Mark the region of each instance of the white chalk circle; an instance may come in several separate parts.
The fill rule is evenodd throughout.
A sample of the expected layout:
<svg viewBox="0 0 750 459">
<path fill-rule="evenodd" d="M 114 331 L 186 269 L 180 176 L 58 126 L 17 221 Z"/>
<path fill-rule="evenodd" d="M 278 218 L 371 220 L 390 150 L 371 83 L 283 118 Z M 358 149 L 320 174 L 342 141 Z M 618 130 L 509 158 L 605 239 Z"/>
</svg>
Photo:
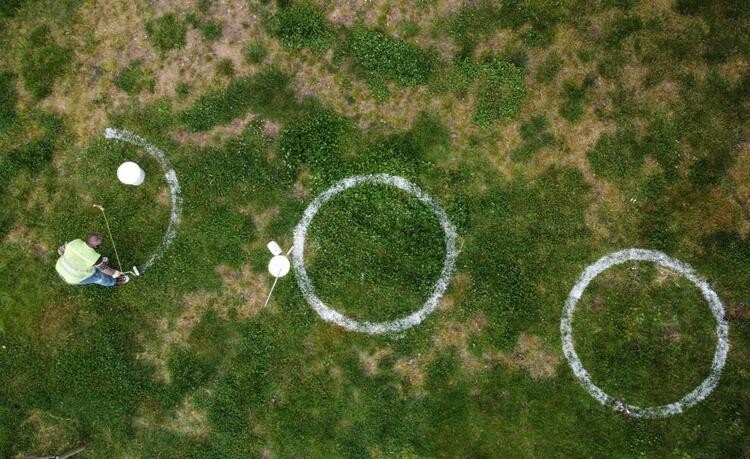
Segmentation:
<svg viewBox="0 0 750 459">
<path fill-rule="evenodd" d="M 602 404 L 610 406 L 614 409 L 636 417 L 655 418 L 676 415 L 706 398 L 718 384 L 726 359 L 729 347 L 728 329 L 724 308 L 718 296 L 706 281 L 699 277 L 690 266 L 659 251 L 632 248 L 612 253 L 600 259 L 586 268 L 572 289 L 566 301 L 560 327 L 562 336 L 563 352 L 575 376 L 587 391 Z M 684 276 L 700 289 L 709 306 L 717 324 L 716 329 L 717 343 L 709 376 L 692 391 L 676 402 L 656 407 L 640 407 L 628 404 L 607 394 L 593 383 L 589 374 L 584 367 L 574 348 L 572 332 L 572 320 L 576 305 L 589 283 L 602 272 L 611 267 L 629 261 L 651 261 Z"/>
<path fill-rule="evenodd" d="M 323 320 L 337 324 L 348 330 L 373 334 L 379 334 L 402 331 L 420 323 L 436 309 L 439 300 L 447 289 L 458 254 L 456 231 L 444 210 L 423 191 L 412 183 L 401 177 L 383 174 L 349 177 L 339 182 L 316 198 L 307 208 L 294 231 L 294 242 L 292 254 L 292 262 L 300 290 L 307 301 Z M 315 292 L 304 265 L 304 254 L 305 240 L 309 224 L 322 206 L 336 195 L 346 190 L 362 184 L 381 184 L 393 186 L 414 196 L 433 211 L 443 229 L 446 253 L 441 273 L 424 305 L 418 310 L 405 317 L 388 322 L 373 323 L 356 321 L 334 310 L 321 301 Z"/>
<path fill-rule="evenodd" d="M 128 185 L 137 186 L 142 184 L 145 178 L 145 172 L 135 162 L 129 161 L 125 161 L 117 168 L 117 176 L 121 183 Z"/>
<path fill-rule="evenodd" d="M 176 229 L 180 222 L 181 214 L 182 199 L 180 193 L 180 187 L 175 172 L 170 163 L 162 151 L 142 138 L 128 131 L 110 128 L 106 128 L 104 134 L 105 138 L 118 140 L 138 146 L 142 148 L 158 161 L 164 171 L 164 176 L 170 189 L 171 207 L 170 220 L 161 244 L 146 262 L 139 268 L 142 272 L 149 268 L 162 254 L 171 244 L 176 235 Z"/>
</svg>

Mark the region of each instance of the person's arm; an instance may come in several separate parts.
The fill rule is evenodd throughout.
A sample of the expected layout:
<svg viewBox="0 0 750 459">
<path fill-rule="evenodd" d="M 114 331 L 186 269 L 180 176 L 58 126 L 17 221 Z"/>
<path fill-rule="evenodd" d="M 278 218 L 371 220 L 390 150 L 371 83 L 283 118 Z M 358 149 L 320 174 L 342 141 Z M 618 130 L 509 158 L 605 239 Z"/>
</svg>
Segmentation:
<svg viewBox="0 0 750 459">
<path fill-rule="evenodd" d="M 120 277 L 123 273 L 108 266 L 106 257 L 100 257 L 95 264 L 96 269 L 97 269 L 105 274 L 115 278 Z"/>
</svg>

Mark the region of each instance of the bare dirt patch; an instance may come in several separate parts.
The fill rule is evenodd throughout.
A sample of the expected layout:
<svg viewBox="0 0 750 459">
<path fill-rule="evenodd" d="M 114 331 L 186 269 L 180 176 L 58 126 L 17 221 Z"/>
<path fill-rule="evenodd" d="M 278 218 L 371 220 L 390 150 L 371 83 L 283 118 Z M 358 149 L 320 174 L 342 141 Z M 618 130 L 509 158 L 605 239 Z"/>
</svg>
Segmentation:
<svg viewBox="0 0 750 459">
<path fill-rule="evenodd" d="M 481 314 L 477 314 L 464 323 L 449 321 L 439 329 L 434 339 L 433 348 L 427 353 L 399 358 L 394 364 L 393 369 L 401 378 L 401 382 L 398 388 L 402 395 L 420 396 L 426 394 L 424 389 L 426 374 L 426 368 L 442 353 L 448 350 L 455 351 L 462 369 L 467 373 L 472 374 L 486 367 L 480 359 L 471 352 L 471 339 L 480 335 L 487 326 L 487 318 Z"/>
<path fill-rule="evenodd" d="M 75 70 L 57 84 L 52 94 L 42 102 L 43 106 L 67 115 L 77 139 L 81 140 L 99 135 L 106 126 L 107 112 L 116 111 L 124 107 L 128 102 L 128 96 L 114 86 L 114 79 L 118 72 L 132 61 L 138 59 L 146 61 L 154 59 L 155 55 L 146 38 L 143 25 L 147 18 L 147 14 L 137 2 L 121 2 L 110 0 L 103 0 L 96 2 L 86 2 L 79 8 L 78 21 L 68 37 L 77 37 L 78 41 L 73 47 Z"/>
<path fill-rule="evenodd" d="M 295 182 L 292 193 L 295 197 L 302 200 L 306 200 L 310 195 L 310 179 L 311 175 L 309 169 L 305 168 L 299 173 L 297 180 Z"/>
</svg>

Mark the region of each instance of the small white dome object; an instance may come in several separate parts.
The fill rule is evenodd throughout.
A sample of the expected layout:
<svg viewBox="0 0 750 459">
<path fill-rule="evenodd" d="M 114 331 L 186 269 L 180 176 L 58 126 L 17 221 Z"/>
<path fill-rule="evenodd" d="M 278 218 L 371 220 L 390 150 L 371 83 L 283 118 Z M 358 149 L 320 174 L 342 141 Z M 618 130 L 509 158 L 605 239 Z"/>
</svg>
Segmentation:
<svg viewBox="0 0 750 459">
<path fill-rule="evenodd" d="M 145 177 L 145 173 L 135 162 L 127 161 L 120 165 L 117 170 L 117 177 L 123 184 L 137 186 L 143 183 Z"/>
<path fill-rule="evenodd" d="M 290 268 L 290 264 L 289 260 L 286 256 L 282 255 L 275 255 L 270 261 L 268 265 L 268 270 L 270 274 L 274 277 L 279 278 L 283 277 L 289 272 Z"/>
</svg>

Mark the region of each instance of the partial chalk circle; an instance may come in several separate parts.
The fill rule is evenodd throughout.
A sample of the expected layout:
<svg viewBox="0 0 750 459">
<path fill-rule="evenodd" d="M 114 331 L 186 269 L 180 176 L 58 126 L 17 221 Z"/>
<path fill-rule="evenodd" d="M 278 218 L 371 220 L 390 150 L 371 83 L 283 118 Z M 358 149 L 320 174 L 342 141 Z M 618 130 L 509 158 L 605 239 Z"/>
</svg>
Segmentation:
<svg viewBox="0 0 750 459">
<path fill-rule="evenodd" d="M 107 139 L 115 140 L 131 144 L 142 148 L 151 156 L 158 161 L 164 172 L 164 177 L 169 188 L 171 203 L 171 210 L 169 223 L 161 244 L 157 249 L 141 267 L 141 272 L 147 270 L 168 248 L 176 236 L 176 231 L 181 219 L 182 202 L 180 186 L 175 171 L 164 153 L 158 148 L 144 139 L 128 131 L 111 128 L 106 128 L 103 136 Z M 127 166 L 128 172 L 127 178 L 131 178 L 132 166 Z M 140 167 L 136 164 L 131 162 L 125 162 L 122 166 L 129 163 L 134 164 L 140 171 Z M 132 183 L 135 185 L 142 183 L 145 172 L 138 183 Z M 118 167 L 118 178 L 121 180 Z"/>
</svg>

